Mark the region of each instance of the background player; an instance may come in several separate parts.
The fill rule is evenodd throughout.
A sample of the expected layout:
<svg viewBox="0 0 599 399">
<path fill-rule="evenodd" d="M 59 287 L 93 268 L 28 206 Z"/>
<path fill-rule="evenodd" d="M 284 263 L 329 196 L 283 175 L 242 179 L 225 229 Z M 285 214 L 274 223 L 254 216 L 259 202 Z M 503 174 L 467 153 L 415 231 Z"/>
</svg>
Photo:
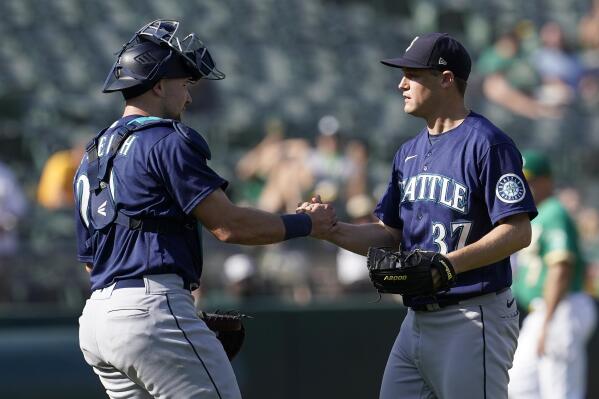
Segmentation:
<svg viewBox="0 0 599 399">
<path fill-rule="evenodd" d="M 207 165 L 210 155 L 209 147 L 200 134 L 180 123 L 181 114 L 190 102 L 189 85 L 200 79 L 221 79 L 225 76 L 217 70 L 209 52 L 193 33 L 182 40 L 176 36 L 178 21 L 159 20 L 142 27 L 123 48 L 105 83 L 104 92 L 121 91 L 126 101 L 123 116 L 102 132 L 89 144 L 75 179 L 75 190 L 78 209 L 78 259 L 86 264 L 91 273 L 92 292 L 80 319 L 80 346 L 86 360 L 93 368 L 111 398 L 241 398 L 231 366 L 219 341 L 198 317 L 190 291 L 198 286 L 202 266 L 201 245 L 197 232 L 196 219 L 221 241 L 246 244 L 268 244 L 295 237 L 320 234 L 335 222 L 334 212 L 329 208 L 319 208 L 309 215 L 276 215 L 252 209 L 236 207 L 222 191 L 228 183 Z"/>
<path fill-rule="evenodd" d="M 593 299 L 583 292 L 585 273 L 585 263 L 579 245 L 578 235 L 575 224 L 565 208 L 553 194 L 553 182 L 549 160 L 540 152 L 528 151 L 524 154 L 524 172 L 538 206 L 539 216 L 532 222 L 532 241 L 530 246 L 518 253 L 517 260 L 518 267 L 514 284 L 514 292 L 521 307 L 530 311 L 523 324 L 514 361 L 514 366 L 510 372 L 509 398 L 518 399 L 565 399 L 584 399 L 586 392 L 586 345 L 594 329 L 596 321 L 596 311 Z"/>
<path fill-rule="evenodd" d="M 440 398 L 456 399 L 507 398 L 508 376 L 517 342 L 518 314 L 511 292 L 511 272 L 509 256 L 530 243 L 530 219 L 537 213 L 526 182 L 522 175 L 522 158 L 513 141 L 484 117 L 468 110 L 464 104 L 464 93 L 471 66 L 471 60 L 465 48 L 448 34 L 432 33 L 414 38 L 403 57 L 382 61 L 385 65 L 402 68 L 405 75 L 398 84 L 405 100 L 404 112 L 425 119 L 427 126 L 415 137 L 402 145 L 396 154 L 387 190 L 374 210 L 380 223 L 356 225 L 339 222 L 326 239 L 353 252 L 365 254 L 370 246 L 402 247 L 404 251 L 417 248 L 445 253 L 458 273 L 457 284 L 449 292 L 427 297 L 402 297 L 409 309 L 386 365 L 380 393 L 380 399 Z M 299 209 L 315 209 L 318 205 L 304 203 Z"/>
</svg>

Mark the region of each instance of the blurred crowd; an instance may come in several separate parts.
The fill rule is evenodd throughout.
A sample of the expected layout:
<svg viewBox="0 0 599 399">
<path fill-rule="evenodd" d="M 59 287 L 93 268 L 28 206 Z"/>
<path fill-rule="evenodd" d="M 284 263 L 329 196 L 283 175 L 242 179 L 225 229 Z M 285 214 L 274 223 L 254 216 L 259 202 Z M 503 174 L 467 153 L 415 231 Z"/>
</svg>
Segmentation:
<svg viewBox="0 0 599 399">
<path fill-rule="evenodd" d="M 493 43 L 475 55 L 474 76 L 469 85 L 467 99 L 472 107 L 486 114 L 515 139 L 521 149 L 534 148 L 552 154 L 574 146 L 564 146 L 565 141 L 582 144 L 581 151 L 599 146 L 599 0 L 595 0 L 576 26 L 564 26 L 555 20 L 539 24 L 525 19 L 496 34 Z M 313 132 L 291 131 L 284 117 L 266 120 L 259 142 L 251 146 L 248 142 L 229 154 L 230 195 L 238 203 L 244 203 L 272 212 L 294 212 L 298 203 L 318 193 L 324 202 L 334 203 L 339 219 L 359 223 L 374 221 L 372 212 L 386 184 L 389 162 L 400 142 L 383 142 L 376 132 L 354 132 L 346 130 L 339 115 L 323 115 L 305 123 L 314 127 Z M 0 303 L 55 302 L 77 306 L 87 296 L 88 284 L 84 270 L 74 260 L 72 179 L 83 152 L 85 139 L 74 139 L 50 155 L 37 175 L 35 189 L 29 189 L 16 178 L 9 165 L 0 164 Z M 232 302 L 265 296 L 274 296 L 302 304 L 321 298 L 334 298 L 356 294 L 375 295 L 368 279 L 364 258 L 319 241 L 309 239 L 256 248 L 238 247 L 234 252 L 205 237 L 205 268 L 202 288 L 198 294 L 203 301 Z M 599 214 L 597 206 L 586 198 L 598 198 L 592 186 L 569 175 L 585 167 L 594 168 L 595 157 L 581 156 L 570 163 L 571 169 L 556 165 L 556 176 L 561 198 L 578 223 L 589 265 L 588 291 L 599 297 Z M 409 126 L 397 126 L 403 138 L 415 133 Z M 581 126 L 575 133 L 570 126 Z"/>
<path fill-rule="evenodd" d="M 376 203 L 373 192 L 380 190 L 376 182 L 369 174 L 369 152 L 366 142 L 343 134 L 337 117 L 325 114 L 317 123 L 317 133 L 313 141 L 303 137 L 287 137 L 284 122 L 277 119 L 267 121 L 263 139 L 254 147 L 245 153 L 236 164 L 236 181 L 233 185 L 232 196 L 238 203 L 244 203 L 270 212 L 283 213 L 294 213 L 299 204 L 315 195 L 320 195 L 322 201 L 334 204 L 338 218 L 356 223 L 374 221 L 372 212 Z M 249 296 L 274 295 L 288 299 L 296 303 L 309 303 L 315 296 L 332 298 L 348 293 L 371 293 L 364 257 L 315 240 L 294 240 L 275 245 L 249 249 L 245 252 L 231 254 L 224 260 L 222 272 L 217 280 L 223 285 L 225 293 L 234 298 L 245 298 Z M 210 283 L 205 283 L 206 291 L 210 290 Z"/>
<path fill-rule="evenodd" d="M 529 20 L 523 20 L 498 35 L 493 44 L 482 51 L 475 66 L 475 70 L 480 79 L 480 90 L 490 109 L 491 118 L 496 117 L 501 125 L 512 135 L 521 146 L 534 147 L 549 151 L 574 147 L 568 144 L 574 140 L 579 143 L 596 144 L 598 123 L 596 112 L 599 106 L 599 25 L 599 1 L 594 1 L 589 13 L 580 19 L 578 27 L 564 26 L 555 20 L 547 21 L 538 27 Z M 578 132 L 567 131 L 574 126 L 580 127 Z"/>
</svg>

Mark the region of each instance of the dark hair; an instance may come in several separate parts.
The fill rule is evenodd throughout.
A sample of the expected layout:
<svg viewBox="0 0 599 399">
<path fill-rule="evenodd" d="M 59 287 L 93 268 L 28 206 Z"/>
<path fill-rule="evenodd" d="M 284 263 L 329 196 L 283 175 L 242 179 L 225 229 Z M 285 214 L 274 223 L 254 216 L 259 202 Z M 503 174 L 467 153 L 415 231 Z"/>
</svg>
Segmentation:
<svg viewBox="0 0 599 399">
<path fill-rule="evenodd" d="M 464 98 L 465 94 L 467 87 L 467 81 L 461 78 L 455 77 L 454 78 L 455 83 L 458 91 Z"/>
</svg>

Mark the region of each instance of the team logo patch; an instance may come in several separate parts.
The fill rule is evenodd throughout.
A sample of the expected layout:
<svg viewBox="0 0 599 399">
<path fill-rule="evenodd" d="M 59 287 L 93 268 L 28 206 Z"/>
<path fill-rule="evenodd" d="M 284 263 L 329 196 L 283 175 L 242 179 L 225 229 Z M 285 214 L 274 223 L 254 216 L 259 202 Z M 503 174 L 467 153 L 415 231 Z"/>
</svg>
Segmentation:
<svg viewBox="0 0 599 399">
<path fill-rule="evenodd" d="M 511 173 L 505 174 L 499 178 L 496 187 L 496 194 L 498 198 L 502 201 L 506 203 L 516 203 L 522 200 L 526 193 L 526 189 L 523 181 L 518 175 Z"/>
</svg>

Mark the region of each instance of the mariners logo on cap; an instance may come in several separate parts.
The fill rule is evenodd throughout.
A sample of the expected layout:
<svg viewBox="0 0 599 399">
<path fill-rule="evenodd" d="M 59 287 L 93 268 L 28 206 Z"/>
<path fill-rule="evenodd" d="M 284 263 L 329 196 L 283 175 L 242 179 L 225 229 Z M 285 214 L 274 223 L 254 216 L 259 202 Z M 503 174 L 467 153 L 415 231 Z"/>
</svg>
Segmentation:
<svg viewBox="0 0 599 399">
<path fill-rule="evenodd" d="M 419 36 L 416 36 L 411 42 L 409 46 L 406 48 L 405 52 L 409 51 L 410 49 L 419 38 Z"/>
<path fill-rule="evenodd" d="M 496 187 L 496 194 L 498 198 L 502 201 L 506 203 L 515 203 L 521 201 L 524 197 L 526 193 L 526 189 L 523 181 L 518 175 L 511 173 L 505 174 L 499 178 Z"/>
</svg>

